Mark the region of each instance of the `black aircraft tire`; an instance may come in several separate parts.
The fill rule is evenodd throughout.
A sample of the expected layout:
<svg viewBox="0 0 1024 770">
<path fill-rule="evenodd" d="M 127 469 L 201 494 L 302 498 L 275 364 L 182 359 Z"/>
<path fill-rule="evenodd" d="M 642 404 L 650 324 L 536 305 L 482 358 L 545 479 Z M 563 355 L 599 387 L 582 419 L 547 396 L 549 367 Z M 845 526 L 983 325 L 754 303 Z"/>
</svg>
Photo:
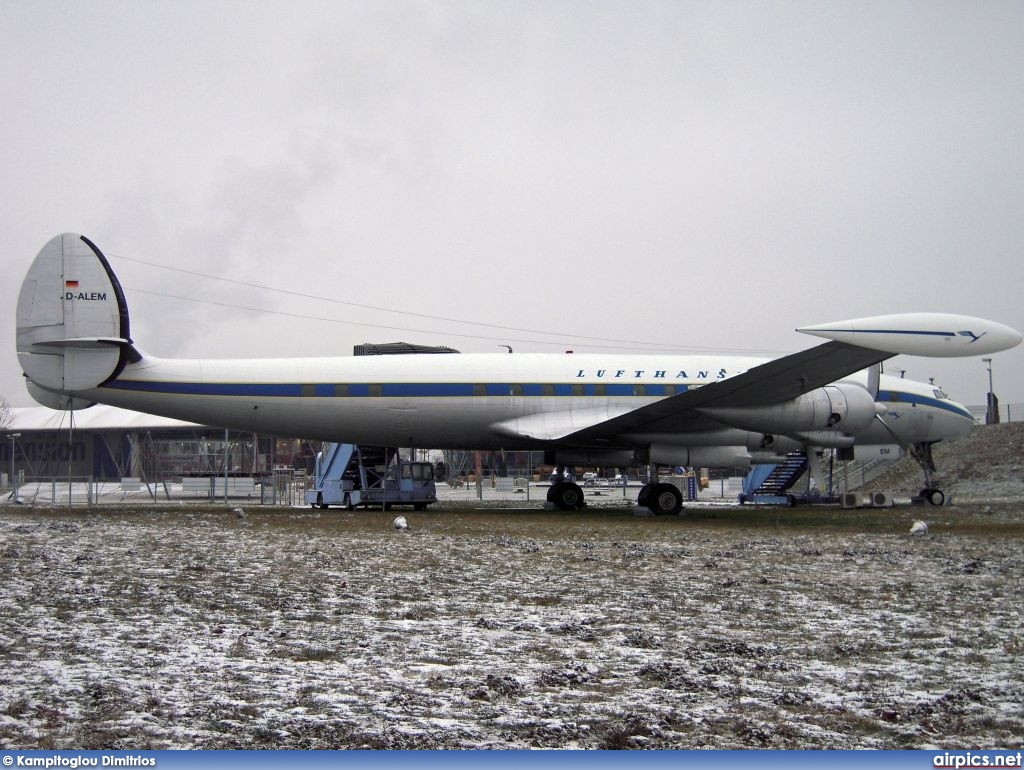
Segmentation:
<svg viewBox="0 0 1024 770">
<path fill-rule="evenodd" d="M 942 506 L 945 501 L 945 496 L 943 491 L 938 489 L 931 489 L 926 496 L 926 498 L 931 505 L 936 506 Z"/>
<path fill-rule="evenodd" d="M 682 508 L 682 495 L 676 487 L 670 484 L 659 483 L 652 486 L 648 496 L 646 506 L 657 515 L 663 515 L 678 514 Z"/>
<path fill-rule="evenodd" d="M 585 506 L 584 494 L 581 488 L 576 484 L 572 482 L 561 482 L 554 485 L 548 493 L 548 500 L 561 510 L 575 510 Z"/>
<path fill-rule="evenodd" d="M 653 484 L 646 484 L 640 488 L 637 498 L 637 504 L 641 507 L 650 507 L 650 499 L 654 486 Z"/>
</svg>

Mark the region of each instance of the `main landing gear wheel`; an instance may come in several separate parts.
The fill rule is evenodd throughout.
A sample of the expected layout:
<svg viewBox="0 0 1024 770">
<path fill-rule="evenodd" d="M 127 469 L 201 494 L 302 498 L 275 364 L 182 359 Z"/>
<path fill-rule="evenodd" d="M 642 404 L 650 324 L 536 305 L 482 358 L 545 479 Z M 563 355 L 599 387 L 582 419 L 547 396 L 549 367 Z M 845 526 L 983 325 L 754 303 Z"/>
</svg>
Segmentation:
<svg viewBox="0 0 1024 770">
<path fill-rule="evenodd" d="M 560 510 L 574 510 L 579 509 L 585 506 L 584 494 L 581 488 L 576 484 L 572 482 L 558 482 L 549 489 L 547 495 L 547 500 L 552 503 Z"/>
<path fill-rule="evenodd" d="M 924 488 L 919 493 L 921 498 L 922 498 L 934 506 L 942 506 L 945 501 L 945 496 L 942 490 L 931 488 Z"/>
<path fill-rule="evenodd" d="M 642 487 L 638 496 L 638 505 L 647 508 L 657 515 L 670 514 L 678 514 L 682 509 L 682 496 L 679 490 L 673 485 L 665 483 L 647 484 Z"/>
</svg>

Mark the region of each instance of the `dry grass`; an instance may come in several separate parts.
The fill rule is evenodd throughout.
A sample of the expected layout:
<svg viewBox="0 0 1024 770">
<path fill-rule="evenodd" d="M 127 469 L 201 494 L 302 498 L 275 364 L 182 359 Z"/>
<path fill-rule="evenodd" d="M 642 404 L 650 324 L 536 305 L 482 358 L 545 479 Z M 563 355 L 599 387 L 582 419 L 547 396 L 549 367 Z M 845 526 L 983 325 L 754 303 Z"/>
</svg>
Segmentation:
<svg viewBox="0 0 1024 770">
<path fill-rule="evenodd" d="M 221 509 L 63 513 L 8 509 L 0 514 L 0 745 L 9 748 L 407 748 L 573 746 L 596 748 L 1021 746 L 1024 733 L 1024 627 L 1018 603 L 1024 569 L 1024 514 L 1019 506 L 930 508 L 930 536 L 920 540 L 905 534 L 921 510 L 842 512 L 829 509 L 692 511 L 686 518 L 638 519 L 622 511 L 570 514 L 460 510 L 409 515 L 411 531 L 395 532 L 388 514 L 259 510 L 240 520 Z"/>
</svg>

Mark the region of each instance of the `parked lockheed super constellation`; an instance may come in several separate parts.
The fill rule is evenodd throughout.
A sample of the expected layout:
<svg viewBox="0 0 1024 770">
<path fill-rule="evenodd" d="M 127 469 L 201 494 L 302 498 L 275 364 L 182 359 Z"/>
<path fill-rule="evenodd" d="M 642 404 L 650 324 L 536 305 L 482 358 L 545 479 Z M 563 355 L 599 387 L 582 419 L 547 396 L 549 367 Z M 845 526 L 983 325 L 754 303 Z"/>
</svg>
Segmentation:
<svg viewBox="0 0 1024 770">
<path fill-rule="evenodd" d="M 816 347 L 773 360 L 720 355 L 467 354 L 273 359 L 161 359 L 143 352 L 132 339 L 125 295 L 106 258 L 94 244 L 78 234 L 63 234 L 46 243 L 31 266 L 20 291 L 17 309 L 17 351 L 30 393 L 42 404 L 56 409 L 83 408 L 96 402 L 202 423 L 259 432 L 371 445 L 489 449 L 544 449 L 553 463 L 625 467 L 640 462 L 659 465 L 712 467 L 778 461 L 786 452 L 809 448 L 900 443 L 926 464 L 930 444 L 967 433 L 974 421 L 968 411 L 932 385 L 880 375 L 880 362 L 897 354 L 932 356 L 982 356 L 1018 345 L 1022 335 L 1005 325 L 977 318 L 937 313 L 894 314 L 805 327 L 797 330 L 830 340 Z M 651 483 L 641 489 L 638 501 L 658 513 L 680 510 L 680 494 L 673 485 Z M 562 509 L 582 505 L 582 489 L 569 480 L 552 485 L 548 499 Z M 926 469 L 925 497 L 938 502 L 942 493 L 929 487 Z"/>
</svg>

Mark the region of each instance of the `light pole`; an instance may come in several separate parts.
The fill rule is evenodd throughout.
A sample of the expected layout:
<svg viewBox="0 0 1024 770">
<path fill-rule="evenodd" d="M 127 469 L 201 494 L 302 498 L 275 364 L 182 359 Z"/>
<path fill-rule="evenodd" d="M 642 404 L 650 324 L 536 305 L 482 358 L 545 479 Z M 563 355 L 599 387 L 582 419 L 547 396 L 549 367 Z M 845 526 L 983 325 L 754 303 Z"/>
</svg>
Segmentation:
<svg viewBox="0 0 1024 770">
<path fill-rule="evenodd" d="M 16 499 L 15 476 L 15 463 L 14 458 L 15 444 L 15 440 L 22 435 L 19 433 L 9 433 L 8 437 L 11 443 L 10 456 L 10 475 L 9 479 L 12 490 L 12 498 Z"/>
<path fill-rule="evenodd" d="M 998 409 L 994 393 L 993 387 L 992 358 L 983 358 L 982 361 L 987 364 L 987 368 L 989 383 L 987 398 L 986 413 L 986 424 L 997 424 L 999 420 Z"/>
</svg>

